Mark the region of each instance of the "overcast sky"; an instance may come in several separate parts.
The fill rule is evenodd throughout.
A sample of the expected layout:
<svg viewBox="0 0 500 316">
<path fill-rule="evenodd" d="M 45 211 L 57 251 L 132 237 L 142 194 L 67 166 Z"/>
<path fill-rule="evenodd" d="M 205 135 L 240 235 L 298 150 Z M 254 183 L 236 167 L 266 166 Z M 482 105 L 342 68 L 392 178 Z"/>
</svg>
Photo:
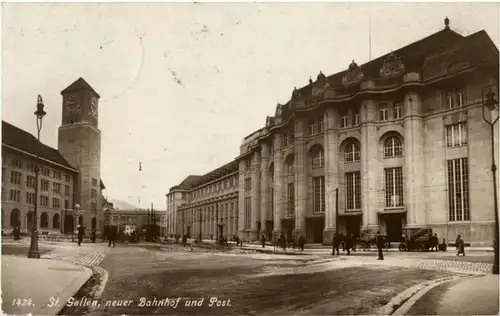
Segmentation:
<svg viewBox="0 0 500 316">
<path fill-rule="evenodd" d="M 165 194 L 189 174 L 203 174 L 234 159 L 239 153 L 239 146 L 243 138 L 264 125 L 266 116 L 274 114 L 275 104 L 287 102 L 294 86 L 306 85 L 310 75 L 315 78 L 320 70 L 329 75 L 345 69 L 353 59 L 359 64 L 369 61 L 369 18 L 371 14 L 372 58 L 377 57 L 441 30 L 446 16 L 451 19 L 450 28 L 464 36 L 484 29 L 498 47 L 499 41 L 499 6 L 494 3 L 439 3 L 369 4 L 364 3 L 276 4 L 207 3 L 147 4 L 21 4 L 3 3 L 3 46 L 2 119 L 33 133 L 37 132 L 34 116 L 37 94 L 41 94 L 45 102 L 47 114 L 41 136 L 44 143 L 57 148 L 57 129 L 61 122 L 62 90 L 81 76 L 100 94 L 99 127 L 102 132 L 101 176 L 107 188 L 104 194 L 110 198 L 124 200 L 137 205 L 140 195 L 142 208 L 153 202 L 156 209 L 166 209 Z M 141 160 L 143 169 L 137 170 Z"/>
</svg>

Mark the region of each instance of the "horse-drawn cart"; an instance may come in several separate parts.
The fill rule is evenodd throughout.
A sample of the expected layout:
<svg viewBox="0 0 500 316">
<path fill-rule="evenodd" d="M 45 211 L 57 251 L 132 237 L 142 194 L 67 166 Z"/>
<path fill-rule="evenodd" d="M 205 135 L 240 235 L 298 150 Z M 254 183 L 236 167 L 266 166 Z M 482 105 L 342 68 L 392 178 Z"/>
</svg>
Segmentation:
<svg viewBox="0 0 500 316">
<path fill-rule="evenodd" d="M 360 236 L 356 241 L 356 243 L 359 249 L 366 251 L 370 250 L 372 245 L 374 245 L 375 249 L 377 248 L 376 244 L 376 240 L 377 234 L 373 233 L 363 232 L 362 231 Z M 387 241 L 387 236 L 383 235 L 382 236 L 384 239 L 384 245 L 383 249 L 387 251 L 390 247 L 390 242 Z"/>
<path fill-rule="evenodd" d="M 427 251 L 431 245 L 432 239 L 432 229 L 428 228 L 423 229 L 421 228 L 405 228 L 403 235 L 403 241 L 399 246 L 399 251 Z"/>
</svg>

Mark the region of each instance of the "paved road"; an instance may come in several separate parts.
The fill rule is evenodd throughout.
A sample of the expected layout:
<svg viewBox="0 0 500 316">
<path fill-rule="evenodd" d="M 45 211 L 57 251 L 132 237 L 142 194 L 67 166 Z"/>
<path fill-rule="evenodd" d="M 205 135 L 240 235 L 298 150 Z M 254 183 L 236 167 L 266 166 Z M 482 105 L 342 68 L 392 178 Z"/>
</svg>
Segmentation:
<svg viewBox="0 0 500 316">
<path fill-rule="evenodd" d="M 109 272 L 106 287 L 99 300 L 100 306 L 92 311 L 91 315 L 148 314 L 190 315 L 197 314 L 223 315 L 274 314 L 326 315 L 339 314 L 373 314 L 393 297 L 407 288 L 424 281 L 451 275 L 446 271 L 421 270 L 387 265 L 355 264 L 349 260 L 309 256 L 292 256 L 260 254 L 238 254 L 204 253 L 182 249 L 130 245 L 117 247 L 111 250 L 100 265 Z M 86 312 L 87 308 L 74 307 L 64 310 L 64 314 L 74 315 Z M 178 304 L 176 300 L 167 302 L 178 306 L 161 306 L 159 302 L 165 298 L 174 299 L 181 298 Z M 82 298 L 87 290 L 91 296 L 92 288 L 82 289 Z M 141 307 L 141 297 L 145 304 Z M 123 307 L 123 302 L 130 303 Z M 186 302 L 193 305 L 186 307 Z"/>
</svg>

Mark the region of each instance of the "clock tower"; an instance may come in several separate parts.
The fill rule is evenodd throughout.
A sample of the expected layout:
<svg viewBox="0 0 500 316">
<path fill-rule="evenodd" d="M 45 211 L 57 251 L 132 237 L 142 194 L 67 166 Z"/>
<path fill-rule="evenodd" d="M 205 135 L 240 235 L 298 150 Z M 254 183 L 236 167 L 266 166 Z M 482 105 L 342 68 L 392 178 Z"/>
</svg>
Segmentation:
<svg viewBox="0 0 500 316">
<path fill-rule="evenodd" d="M 58 149 L 62 156 L 73 166 L 80 171 L 75 183 L 74 192 L 74 203 L 80 205 L 80 212 L 84 219 L 83 225 L 89 233 L 92 229 L 92 220 L 95 216 L 95 228 L 97 232 L 102 231 L 102 211 L 100 170 L 101 150 L 101 132 L 98 128 L 98 106 L 99 94 L 81 77 L 61 92 L 62 98 L 62 123 L 58 131 Z"/>
</svg>

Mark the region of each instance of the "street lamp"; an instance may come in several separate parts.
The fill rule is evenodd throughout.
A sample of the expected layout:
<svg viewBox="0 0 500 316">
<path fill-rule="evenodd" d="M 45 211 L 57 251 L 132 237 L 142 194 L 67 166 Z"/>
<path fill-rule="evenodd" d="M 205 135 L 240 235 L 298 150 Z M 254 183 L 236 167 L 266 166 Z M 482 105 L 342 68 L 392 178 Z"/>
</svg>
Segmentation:
<svg viewBox="0 0 500 316">
<path fill-rule="evenodd" d="M 497 169 L 495 161 L 494 130 L 494 126 L 499 118 L 499 113 L 498 102 L 495 98 L 495 94 L 492 89 L 497 85 L 490 85 L 482 89 L 482 107 L 483 119 L 490 127 L 491 149 L 491 169 L 493 177 L 494 208 L 495 222 L 494 261 L 492 270 L 493 274 L 499 274 L 499 229 L 498 204 L 496 174 Z M 488 111 L 490 115 L 487 115 Z"/>
<path fill-rule="evenodd" d="M 80 206 L 79 204 L 75 204 L 74 207 L 75 211 L 74 214 L 75 214 L 74 218 L 73 235 L 73 243 L 75 240 L 75 230 L 77 226 L 77 219 L 79 222 Z"/>
<path fill-rule="evenodd" d="M 38 243 L 37 217 L 38 194 L 39 186 L 38 188 L 39 172 L 40 170 L 38 162 L 38 156 L 36 156 L 35 175 L 35 195 L 34 199 L 33 230 L 32 228 L 30 247 L 28 254 L 28 258 L 40 258 L 40 255 Z M 42 98 L 39 94 L 37 100 L 37 108 L 34 113 L 36 117 L 37 129 L 37 141 L 40 142 L 40 133 L 42 128 L 42 124 L 43 118 L 46 114 L 44 110 L 44 106 Z"/>
</svg>

